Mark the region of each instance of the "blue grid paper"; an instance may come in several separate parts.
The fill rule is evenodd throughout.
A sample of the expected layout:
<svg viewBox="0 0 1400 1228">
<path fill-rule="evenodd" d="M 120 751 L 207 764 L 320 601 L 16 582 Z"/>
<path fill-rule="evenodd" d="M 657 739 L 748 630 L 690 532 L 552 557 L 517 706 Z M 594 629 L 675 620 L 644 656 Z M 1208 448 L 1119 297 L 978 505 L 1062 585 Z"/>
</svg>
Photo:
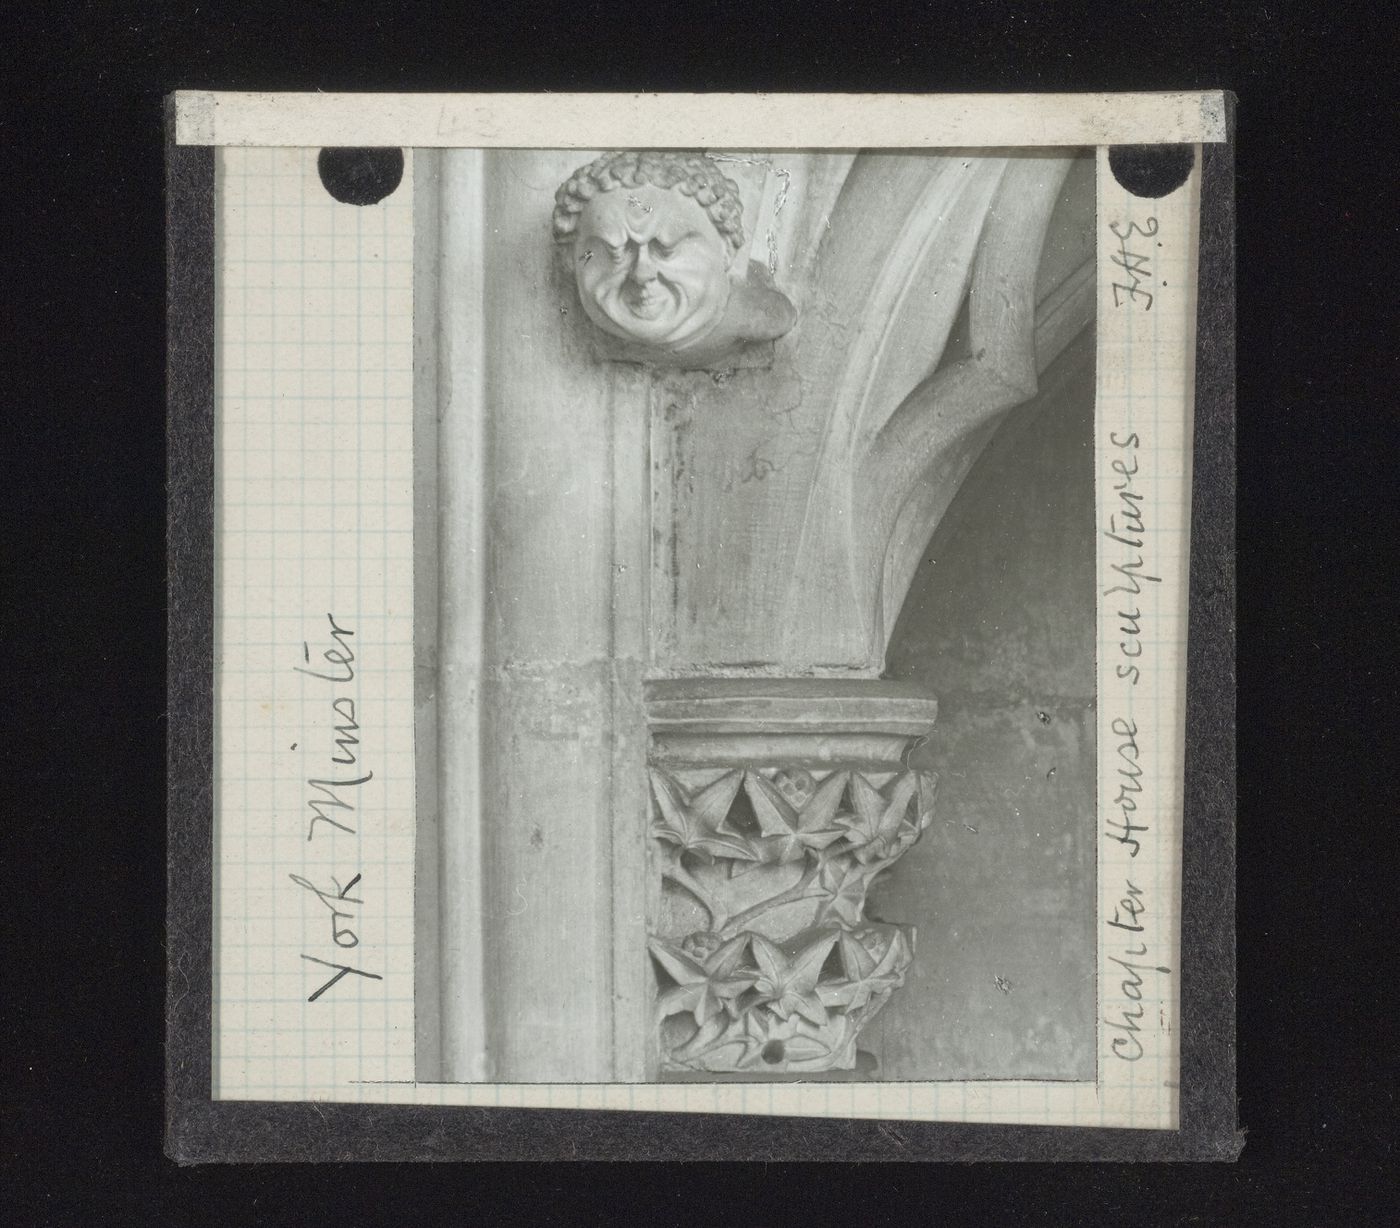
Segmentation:
<svg viewBox="0 0 1400 1228">
<path fill-rule="evenodd" d="M 1109 429 L 1142 435 L 1140 487 L 1148 497 L 1151 570 L 1164 581 L 1144 598 L 1144 681 L 1128 700 L 1105 662 L 1118 633 L 1111 610 L 1099 609 L 1100 743 L 1113 715 L 1135 716 L 1156 804 L 1142 811 L 1153 832 L 1128 870 L 1154 907 L 1155 944 L 1145 961 L 1170 966 L 1160 1006 L 1170 1026 L 1136 1065 L 1109 1059 L 1100 1035 L 1100 1084 L 1005 1082 L 861 1084 L 440 1085 L 414 1084 L 413 249 L 412 157 L 400 188 L 376 207 L 335 203 L 318 182 L 315 149 L 226 148 L 219 152 L 217 185 L 216 818 L 214 1071 L 216 1098 L 617 1108 L 821 1116 L 1170 1127 L 1176 1119 L 1182 724 L 1184 703 L 1191 371 L 1178 365 L 1193 349 L 1197 178 L 1165 202 L 1136 201 L 1111 181 L 1101 149 L 1097 417 L 1100 528 L 1114 498 L 1104 445 Z M 361 732 L 357 770 L 375 776 L 356 796 L 357 834 L 307 839 L 307 778 L 331 774 L 332 695 L 354 695 Z M 1165 282 L 1149 316 L 1112 309 L 1106 219 L 1151 214 L 1172 237 L 1157 254 L 1154 277 Z M 385 975 L 382 983 L 348 977 L 315 1004 L 306 999 L 320 981 L 300 955 L 334 959 L 324 907 L 288 878 L 297 873 L 319 883 L 360 872 L 360 943 L 346 959 Z M 357 675 L 351 687 L 335 688 L 297 672 L 303 639 L 324 646 L 327 611 L 354 629 Z M 1100 901 L 1116 899 L 1126 855 L 1100 839 Z M 1099 951 L 1100 1017 L 1125 1005 Z M 1115 757 L 1100 749 L 1100 818 Z"/>
<path fill-rule="evenodd" d="M 412 867 L 412 213 L 410 180 L 379 206 L 357 208 L 335 202 L 318 181 L 315 149 L 224 149 L 218 155 L 216 211 L 216 803 L 214 1096 L 235 1099 L 299 1099 L 317 1096 L 321 1087 L 412 1070 Z M 355 833 L 334 833 L 323 824 L 308 843 L 308 778 L 334 779 L 374 773 L 355 793 Z M 329 640 L 326 613 L 354 631 L 355 680 L 341 687 L 296 672 L 304 639 L 318 656 Z M 331 940 L 330 912 L 289 877 L 295 873 L 325 888 L 358 874 L 357 947 L 344 951 Z M 361 741 L 354 767 L 335 764 L 333 699 L 353 703 Z M 383 983 L 349 976 L 312 1004 L 307 996 L 333 972 L 302 959 L 303 954 L 380 972 Z"/>
</svg>

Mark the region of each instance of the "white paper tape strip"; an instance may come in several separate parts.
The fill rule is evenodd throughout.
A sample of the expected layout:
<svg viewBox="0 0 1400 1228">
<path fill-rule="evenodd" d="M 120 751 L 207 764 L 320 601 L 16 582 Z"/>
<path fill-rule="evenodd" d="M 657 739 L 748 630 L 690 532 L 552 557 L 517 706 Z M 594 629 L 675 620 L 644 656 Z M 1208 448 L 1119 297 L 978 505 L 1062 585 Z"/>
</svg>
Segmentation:
<svg viewBox="0 0 1400 1228">
<path fill-rule="evenodd" d="M 183 91 L 176 94 L 176 141 L 194 145 L 581 148 L 663 147 L 790 148 L 1056 146 L 1220 142 L 1226 139 L 1224 95 L 1218 91 L 1142 93 L 961 95 L 787 94 L 463 94 L 227 93 Z"/>
</svg>

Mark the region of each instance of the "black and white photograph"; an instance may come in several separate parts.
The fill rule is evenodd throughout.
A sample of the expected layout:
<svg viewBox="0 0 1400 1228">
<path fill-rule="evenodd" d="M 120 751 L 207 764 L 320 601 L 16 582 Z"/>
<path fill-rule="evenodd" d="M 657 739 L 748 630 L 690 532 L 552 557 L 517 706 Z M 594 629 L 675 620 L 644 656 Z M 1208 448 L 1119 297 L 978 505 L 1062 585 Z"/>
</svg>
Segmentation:
<svg viewBox="0 0 1400 1228">
<path fill-rule="evenodd" d="M 606 96 L 397 96 L 374 108 L 353 97 L 189 94 L 176 99 L 175 141 L 212 148 L 213 738 L 209 1083 L 214 1102 L 303 1101 L 936 1121 L 1172 1131 L 1180 1124 L 1186 617 L 1198 231 L 1203 159 L 1226 134 L 1220 95 L 970 99 L 655 98 L 638 114 Z"/>
<path fill-rule="evenodd" d="M 436 349 L 436 375 L 418 390 L 419 495 L 416 548 L 418 721 L 417 1076 L 421 1081 L 596 1082 L 690 1079 L 1093 1079 L 1095 1035 L 1094 151 L 761 152 L 706 150 L 416 152 L 417 220 L 441 245 L 419 276 L 415 339 Z"/>
<path fill-rule="evenodd" d="M 695 1222 L 1378 1225 L 1393 1220 L 1384 955 L 1390 924 L 1383 733 L 1395 441 L 1383 236 L 1384 15 L 1360 6 L 1160 6 L 646 7 L 24 6 L 10 17 L 9 404 L 5 751 L 10 882 L 8 1219 L 26 1225 Z"/>
</svg>

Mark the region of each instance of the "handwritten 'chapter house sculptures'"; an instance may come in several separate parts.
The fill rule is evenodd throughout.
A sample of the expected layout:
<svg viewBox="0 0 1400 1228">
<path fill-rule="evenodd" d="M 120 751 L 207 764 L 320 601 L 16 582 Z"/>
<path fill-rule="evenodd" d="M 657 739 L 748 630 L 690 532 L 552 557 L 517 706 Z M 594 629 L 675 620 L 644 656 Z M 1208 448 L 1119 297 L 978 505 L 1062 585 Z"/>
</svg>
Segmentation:
<svg viewBox="0 0 1400 1228">
<path fill-rule="evenodd" d="M 752 343 L 770 341 L 790 331 L 797 314 L 788 299 L 773 287 L 763 266 L 743 260 L 742 206 L 737 185 L 703 155 L 626 151 L 606 154 L 576 171 L 557 191 L 553 235 L 570 259 L 583 311 L 598 328 L 619 343 L 608 356 L 676 367 L 700 367 L 732 357 Z"/>
</svg>

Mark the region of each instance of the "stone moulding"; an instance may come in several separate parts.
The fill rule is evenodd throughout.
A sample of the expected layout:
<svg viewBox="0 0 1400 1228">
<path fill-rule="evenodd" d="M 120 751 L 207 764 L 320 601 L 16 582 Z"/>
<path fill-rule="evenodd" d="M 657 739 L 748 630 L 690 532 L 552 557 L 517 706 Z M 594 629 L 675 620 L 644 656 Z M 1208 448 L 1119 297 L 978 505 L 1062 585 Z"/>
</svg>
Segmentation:
<svg viewBox="0 0 1400 1228">
<path fill-rule="evenodd" d="M 648 946 L 656 978 L 656 1015 L 662 1071 L 799 1075 L 855 1069 L 857 1036 L 903 982 L 916 948 L 914 928 L 865 916 L 869 888 L 921 837 L 931 821 L 936 777 L 907 762 L 936 717 L 936 700 L 891 683 L 814 680 L 705 680 L 648 684 L 651 855 L 659 890 Z"/>
<path fill-rule="evenodd" d="M 768 370 L 745 370 L 715 381 L 654 372 L 651 459 L 656 538 L 653 560 L 653 665 L 678 678 L 711 673 L 879 678 L 888 641 L 928 541 L 968 472 L 1010 409 L 1035 395 L 1040 371 L 1094 316 L 1093 249 L 1060 234 L 1048 265 L 1041 254 L 1076 158 L 1073 150 L 1029 158 L 988 150 L 914 156 L 869 150 L 833 166 L 822 153 L 778 158 L 795 183 L 779 227 L 791 244 L 780 276 L 798 311 Z"/>
</svg>

